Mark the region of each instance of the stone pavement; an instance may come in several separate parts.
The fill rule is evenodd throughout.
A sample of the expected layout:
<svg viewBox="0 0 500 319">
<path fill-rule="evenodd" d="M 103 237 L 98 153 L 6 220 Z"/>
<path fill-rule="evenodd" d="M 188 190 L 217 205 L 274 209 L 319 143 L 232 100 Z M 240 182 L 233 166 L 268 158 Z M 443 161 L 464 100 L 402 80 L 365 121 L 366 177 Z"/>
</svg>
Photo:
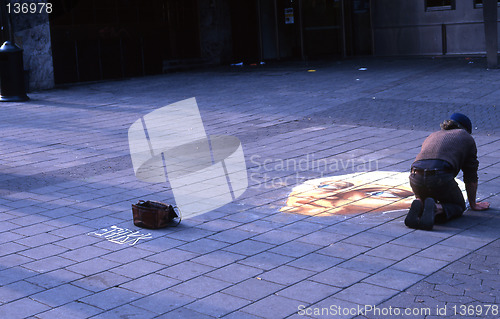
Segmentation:
<svg viewBox="0 0 500 319">
<path fill-rule="evenodd" d="M 483 59 L 361 59 L 336 62 L 285 63 L 253 68 L 217 68 L 111 82 L 85 84 L 30 94 L 31 102 L 2 104 L 0 119 L 0 318 L 349 318 L 404 318 L 465 317 L 498 318 L 499 290 L 500 124 L 496 108 L 500 70 L 486 70 Z M 142 198 L 174 202 L 169 184 L 150 184 L 138 181 L 133 172 L 126 134 L 131 123 L 159 107 L 196 96 L 207 134 L 229 134 L 240 138 L 246 156 L 250 186 L 244 194 L 233 202 L 211 212 L 185 220 L 177 227 L 150 231 L 133 226 L 130 205 Z M 383 206 L 395 208 L 406 200 L 395 195 L 382 198 L 377 207 L 367 208 L 371 200 L 388 189 L 349 199 L 341 205 L 358 208 L 357 212 L 343 213 L 320 198 L 313 203 L 321 210 L 311 215 L 282 211 L 293 187 L 311 179 L 357 173 L 361 180 L 373 172 L 397 177 L 406 174 L 424 138 L 455 110 L 471 116 L 480 158 L 480 183 L 478 197 L 490 201 L 493 208 L 484 212 L 466 212 L 463 218 L 437 227 L 431 232 L 407 229 L 403 223 L 405 209 L 374 209 Z M 145 236 L 127 233 L 125 229 L 136 231 Z"/>
</svg>

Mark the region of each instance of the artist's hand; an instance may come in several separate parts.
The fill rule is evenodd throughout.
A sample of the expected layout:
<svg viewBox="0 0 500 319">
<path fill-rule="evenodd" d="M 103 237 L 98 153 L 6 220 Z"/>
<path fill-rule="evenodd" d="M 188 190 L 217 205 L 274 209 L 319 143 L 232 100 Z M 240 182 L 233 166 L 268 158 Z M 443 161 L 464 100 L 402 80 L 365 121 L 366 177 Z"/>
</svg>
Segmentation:
<svg viewBox="0 0 500 319">
<path fill-rule="evenodd" d="M 470 205 L 472 210 L 477 211 L 481 211 L 486 210 L 490 207 L 490 203 L 488 202 L 478 202 L 474 204 L 472 204 Z"/>
</svg>

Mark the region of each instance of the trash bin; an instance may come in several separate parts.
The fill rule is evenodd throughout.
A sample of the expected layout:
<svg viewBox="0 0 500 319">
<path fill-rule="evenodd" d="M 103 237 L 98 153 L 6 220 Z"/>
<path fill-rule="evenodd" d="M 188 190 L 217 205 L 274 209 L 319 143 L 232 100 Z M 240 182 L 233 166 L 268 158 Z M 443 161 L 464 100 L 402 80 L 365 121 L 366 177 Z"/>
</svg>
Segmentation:
<svg viewBox="0 0 500 319">
<path fill-rule="evenodd" d="M 23 62 L 23 50 L 14 43 L 10 41 L 6 41 L 0 48 L 0 102 L 17 102 L 29 100 L 29 97 L 26 95 L 25 78 Z"/>
</svg>

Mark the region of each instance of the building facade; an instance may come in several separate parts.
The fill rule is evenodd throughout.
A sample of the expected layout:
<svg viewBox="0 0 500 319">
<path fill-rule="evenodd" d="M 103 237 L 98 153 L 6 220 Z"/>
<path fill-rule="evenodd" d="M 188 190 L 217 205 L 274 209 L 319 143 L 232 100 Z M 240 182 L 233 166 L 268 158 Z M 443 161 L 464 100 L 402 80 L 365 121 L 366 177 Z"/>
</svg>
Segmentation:
<svg viewBox="0 0 500 319">
<path fill-rule="evenodd" d="M 49 0 L 52 10 L 29 13 L 10 12 L 15 42 L 24 49 L 24 62 L 29 78 L 29 85 L 32 90 L 52 87 L 57 84 L 159 74 L 173 70 L 210 64 L 253 63 L 270 60 L 329 58 L 334 59 L 352 56 L 462 55 L 485 54 L 487 41 L 485 37 L 482 0 L 177 0 Z M 38 3 L 38 0 L 26 0 L 21 3 Z M 4 0 L 12 4 L 22 2 L 18 0 Z M 8 37 L 2 31 L 2 42 Z"/>
<path fill-rule="evenodd" d="M 444 0 L 424 1 L 412 0 L 408 1 L 376 0 L 377 5 L 372 7 L 374 43 L 374 55 L 391 56 L 408 55 L 464 55 L 485 54 L 486 42 L 485 38 L 482 0 Z"/>
</svg>

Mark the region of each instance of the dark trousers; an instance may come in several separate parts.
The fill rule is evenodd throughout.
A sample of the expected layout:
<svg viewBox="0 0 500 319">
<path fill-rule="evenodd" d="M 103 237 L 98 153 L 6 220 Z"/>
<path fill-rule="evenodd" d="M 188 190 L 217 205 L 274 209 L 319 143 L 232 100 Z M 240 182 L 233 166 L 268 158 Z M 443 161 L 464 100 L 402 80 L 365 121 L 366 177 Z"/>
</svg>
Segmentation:
<svg viewBox="0 0 500 319">
<path fill-rule="evenodd" d="M 412 173 L 409 178 L 410 180 L 410 185 L 415 195 L 423 201 L 428 197 L 432 197 L 435 201 L 443 206 L 444 214 L 440 214 L 436 216 L 435 223 L 442 223 L 448 220 L 462 216 L 466 208 L 464 198 L 460 189 L 454 178 L 454 174 L 447 172 L 439 172 L 433 175 L 419 174 Z"/>
</svg>

